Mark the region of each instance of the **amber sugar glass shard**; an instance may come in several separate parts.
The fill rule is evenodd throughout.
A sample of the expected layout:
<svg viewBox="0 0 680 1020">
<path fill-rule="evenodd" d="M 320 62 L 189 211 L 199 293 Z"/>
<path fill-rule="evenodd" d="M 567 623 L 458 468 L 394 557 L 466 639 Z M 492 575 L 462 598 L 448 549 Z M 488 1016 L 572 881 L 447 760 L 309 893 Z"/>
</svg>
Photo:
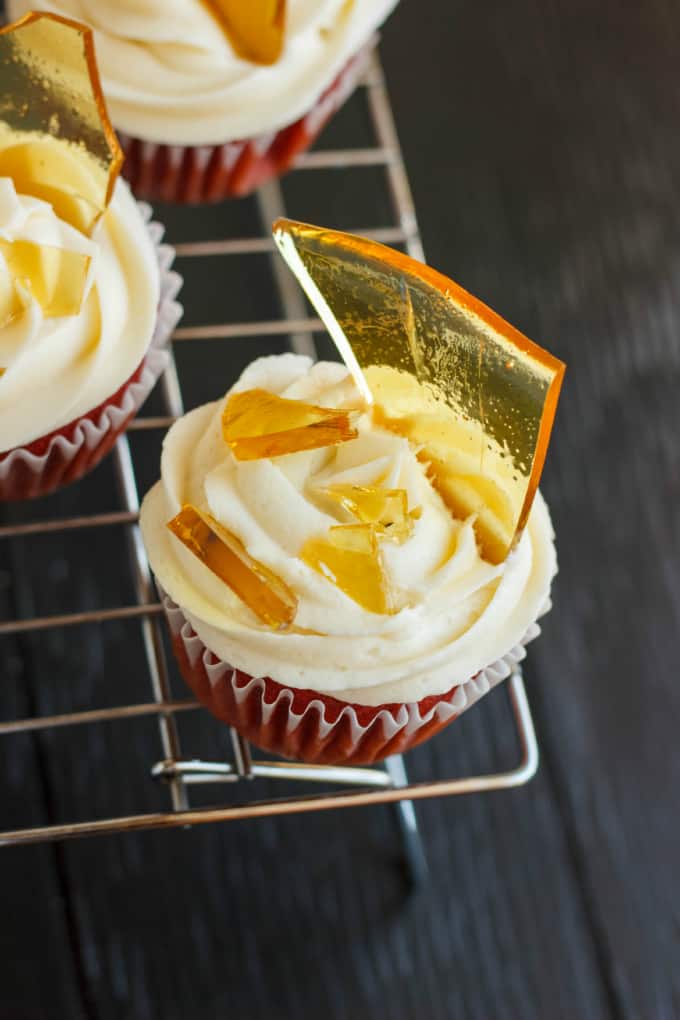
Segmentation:
<svg viewBox="0 0 680 1020">
<path fill-rule="evenodd" d="M 371 612 L 379 614 L 393 613 L 393 601 L 383 567 L 377 538 L 374 527 L 368 524 L 332 527 L 324 536 L 309 538 L 300 552 L 300 558 L 309 566 L 325 577 L 361 606 Z"/>
<path fill-rule="evenodd" d="M 17 191 L 50 201 L 59 216 L 85 233 L 89 234 L 110 200 L 123 157 L 107 115 L 95 61 L 92 33 L 88 27 L 55 15 L 31 13 L 0 31 L 0 176 L 13 177 Z"/>
<path fill-rule="evenodd" d="M 203 0 L 222 28 L 238 56 L 251 62 L 263 65 L 271 65 L 277 61 L 283 49 L 286 14 L 286 0 Z"/>
<path fill-rule="evenodd" d="M 360 237 L 281 219 L 273 225 L 277 245 L 333 337 L 364 398 L 374 404 L 374 417 L 418 445 L 433 484 L 456 517 L 476 513 L 476 533 L 484 556 L 494 564 L 503 560 L 519 537 L 527 520 L 542 470 L 565 365 L 533 343 L 448 278 L 397 251 Z"/>
<path fill-rule="evenodd" d="M 186 505 L 167 525 L 171 532 L 242 600 L 262 622 L 274 629 L 287 629 L 294 619 L 297 608 L 297 598 L 287 585 L 263 564 L 250 556 L 240 540 L 216 521 L 212 516 L 191 505 Z"/>
<path fill-rule="evenodd" d="M 408 510 L 408 495 L 404 489 L 387 489 L 376 486 L 360 486 L 348 484 L 335 484 L 320 491 L 328 499 L 337 503 L 361 522 L 373 525 L 377 535 L 381 538 L 399 543 L 406 541 L 413 531 L 414 519 Z"/>
<path fill-rule="evenodd" d="M 0 329 L 22 313 L 24 306 L 9 268 L 6 264 L 0 268 Z"/>
<path fill-rule="evenodd" d="M 6 241 L 0 238 L 0 254 L 4 259 L 15 286 L 21 286 L 37 300 L 46 318 L 77 314 L 81 306 L 91 259 L 87 255 L 47 245 L 41 245 L 26 241 Z"/>
<path fill-rule="evenodd" d="M 223 436 L 238 460 L 254 460 L 335 445 L 355 438 L 358 434 L 351 422 L 358 412 L 324 408 L 284 398 L 260 389 L 237 392 L 229 398 L 222 415 Z"/>
</svg>

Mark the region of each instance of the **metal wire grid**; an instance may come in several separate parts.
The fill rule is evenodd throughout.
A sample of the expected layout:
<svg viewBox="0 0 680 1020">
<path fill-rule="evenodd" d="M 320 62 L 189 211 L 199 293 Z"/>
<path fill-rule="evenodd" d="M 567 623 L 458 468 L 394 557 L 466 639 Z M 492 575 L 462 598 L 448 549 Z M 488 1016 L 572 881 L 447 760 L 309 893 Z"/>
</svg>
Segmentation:
<svg viewBox="0 0 680 1020">
<path fill-rule="evenodd" d="M 0 832 L 0 845 L 23 844 L 88 835 L 124 832 L 390 802 L 400 803 L 400 820 L 408 838 L 418 834 L 411 800 L 488 791 L 522 785 L 530 780 L 538 767 L 538 744 L 520 670 L 508 679 L 507 687 L 521 751 L 520 764 L 506 772 L 409 784 L 401 756 L 388 759 L 384 768 L 330 767 L 254 760 L 248 743 L 232 730 L 233 763 L 183 760 L 175 715 L 197 707 L 196 701 L 172 699 L 161 631 L 161 613 L 137 522 L 140 501 L 128 439 L 121 437 L 112 451 L 123 509 L 119 511 L 0 527 L 0 539 L 121 525 L 126 527 L 137 602 L 121 607 L 0 622 L 0 635 L 133 618 L 140 620 L 152 695 L 151 701 L 110 708 L 0 722 L 0 736 L 151 715 L 157 716 L 164 759 L 151 767 L 152 775 L 168 783 L 172 810 L 67 824 L 57 824 Z M 358 232 L 387 244 L 402 244 L 410 256 L 425 261 L 411 193 L 379 59 L 374 53 L 363 81 L 376 144 L 370 147 L 306 153 L 297 160 L 296 171 L 374 166 L 384 168 L 395 219 L 394 227 L 361 228 Z M 323 330 L 320 320 L 310 317 L 298 285 L 279 258 L 272 263 L 285 317 L 277 320 L 180 327 L 175 332 L 173 341 L 289 336 L 294 351 L 315 356 L 313 333 Z M 226 782 L 264 777 L 335 783 L 349 788 L 336 793 L 312 794 L 197 809 L 190 808 L 187 789 L 190 784 Z M 219 255 L 244 256 L 275 251 L 268 229 L 273 219 L 286 214 L 280 188 L 275 182 L 259 190 L 258 201 L 264 236 L 176 244 L 177 255 L 188 258 Z M 173 358 L 160 383 L 166 415 L 133 420 L 129 429 L 165 429 L 184 413 L 181 389 Z"/>
</svg>

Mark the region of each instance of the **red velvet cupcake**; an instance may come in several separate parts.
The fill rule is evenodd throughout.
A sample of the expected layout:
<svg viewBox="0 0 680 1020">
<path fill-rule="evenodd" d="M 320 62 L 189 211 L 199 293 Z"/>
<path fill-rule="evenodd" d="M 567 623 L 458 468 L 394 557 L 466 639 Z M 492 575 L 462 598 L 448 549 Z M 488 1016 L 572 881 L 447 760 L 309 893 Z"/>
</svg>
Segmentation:
<svg viewBox="0 0 680 1020">
<path fill-rule="evenodd" d="M 164 228 L 158 223 L 150 221 L 151 209 L 141 203 L 138 207 L 138 215 L 146 233 L 144 244 L 156 263 L 158 278 L 155 319 L 149 322 L 150 336 L 141 360 L 130 376 L 113 392 L 96 406 L 57 428 L 0 452 L 0 501 L 14 501 L 43 496 L 77 480 L 94 469 L 110 450 L 144 402 L 167 364 L 167 346 L 183 311 L 175 298 L 181 287 L 181 277 L 171 269 L 174 258 L 174 248 L 161 243 Z M 0 443 L 7 434 L 4 430 L 3 403 L 3 384 L 8 379 L 3 376 L 0 380 Z M 121 190 L 126 187 L 122 181 L 118 186 Z M 42 385 L 49 380 L 43 375 Z M 41 400 L 36 392 L 35 401 Z"/>
<path fill-rule="evenodd" d="M 141 405 L 166 363 L 164 348 L 182 311 L 174 300 L 181 281 L 171 270 L 173 250 L 160 244 L 163 229 L 150 221 L 150 208 L 138 205 L 124 182 L 115 180 L 123 157 L 106 116 L 95 65 L 89 28 L 48 15 L 30 15 L 0 32 L 0 65 L 4 73 L 0 169 L 0 500 L 14 500 L 40 496 L 82 476 L 100 461 Z M 41 81 L 39 96 L 25 83 Z"/>
<path fill-rule="evenodd" d="M 206 202 L 249 193 L 270 178 L 283 174 L 310 144 L 356 85 L 377 29 L 397 0 L 320 0 L 312 5 L 304 0 L 210 0 L 175 0 L 170 4 L 144 0 L 124 9 L 114 0 L 101 0 L 89 8 L 107 102 L 127 158 L 124 171 L 137 197 L 178 202 Z M 8 0 L 8 10 L 13 18 L 38 7 L 77 17 L 83 6 L 73 0 Z"/>
<path fill-rule="evenodd" d="M 246 196 L 268 181 L 281 175 L 291 168 L 296 158 L 310 147 L 334 114 L 354 90 L 370 56 L 371 44 L 351 59 L 306 113 L 294 121 L 275 131 L 213 145 L 180 146 L 147 141 L 121 133 L 119 137 L 126 156 L 123 172 L 134 192 L 140 198 L 184 204 L 196 204 Z"/>
<path fill-rule="evenodd" d="M 434 735 L 507 675 L 524 654 L 524 644 L 538 634 L 537 617 L 546 610 L 556 563 L 551 524 L 544 502 L 537 496 L 521 541 L 506 562 L 494 566 L 480 555 L 472 518 L 456 521 L 431 483 L 414 444 L 377 424 L 369 413 L 360 413 L 360 397 L 345 367 L 289 354 L 254 361 L 225 399 L 190 412 L 170 429 L 164 444 L 160 480 L 143 501 L 141 526 L 150 562 L 160 584 L 175 653 L 183 677 L 199 700 L 219 719 L 232 726 L 259 747 L 282 756 L 317 763 L 368 763 L 407 749 Z M 333 444 L 285 454 L 276 446 L 280 433 L 267 437 L 268 452 L 227 442 L 229 422 L 245 422 L 253 398 L 260 423 L 282 406 L 287 414 L 320 416 L 313 429 L 335 430 Z M 387 531 L 364 533 L 356 522 L 362 506 L 344 498 L 348 491 L 362 495 L 384 491 L 392 501 Z M 329 535 L 352 538 L 348 565 L 323 553 Z M 369 538 L 368 552 L 354 546 L 354 537 Z M 351 432 L 343 432 L 342 414 L 349 416 Z M 244 573 L 225 584 L 229 569 Z M 283 399 L 272 407 L 264 394 Z"/>
<path fill-rule="evenodd" d="M 364 238 L 282 219 L 272 226 L 275 242 L 340 350 L 345 365 L 288 354 L 255 360 L 224 399 L 196 409 L 175 423 L 164 440 L 160 482 L 145 496 L 140 521 L 149 559 L 164 596 L 175 653 L 187 683 L 214 714 L 261 747 L 287 757 L 322 763 L 368 763 L 407 749 L 432 736 L 511 671 L 538 630 L 536 620 L 547 609 L 557 560 L 548 509 L 537 490 L 565 366 L 443 275 L 401 253 Z"/>
</svg>

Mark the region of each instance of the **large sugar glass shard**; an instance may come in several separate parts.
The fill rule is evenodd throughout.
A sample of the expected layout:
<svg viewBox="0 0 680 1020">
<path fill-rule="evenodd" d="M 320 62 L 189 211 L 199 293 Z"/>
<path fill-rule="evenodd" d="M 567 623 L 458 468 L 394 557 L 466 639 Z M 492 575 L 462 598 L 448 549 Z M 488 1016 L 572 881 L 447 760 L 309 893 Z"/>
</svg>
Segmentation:
<svg viewBox="0 0 680 1020">
<path fill-rule="evenodd" d="M 0 30 L 0 175 L 12 177 L 18 191 L 50 201 L 59 216 L 89 234 L 110 200 L 123 157 L 107 115 L 97 71 L 91 30 L 80 24 L 54 15 L 30 13 L 19 21 Z"/>
<path fill-rule="evenodd" d="M 17 305 L 16 286 L 21 287 L 33 296 L 39 303 L 46 318 L 78 314 L 81 306 L 91 259 L 87 255 L 51 246 L 20 240 L 11 242 L 0 239 L 0 251 L 15 286 L 12 309 L 3 321 L 8 322 L 18 310 Z"/>
<path fill-rule="evenodd" d="M 384 614 L 393 612 L 393 601 L 383 567 L 377 538 L 374 527 L 368 524 L 331 527 L 325 536 L 311 538 L 304 544 L 299 557 L 308 565 L 328 579 L 362 607 L 373 613 Z"/>
<path fill-rule="evenodd" d="M 375 405 L 375 417 L 419 446 L 421 458 L 429 465 L 431 479 L 456 517 L 476 513 L 476 533 L 484 556 L 494 564 L 503 560 L 519 537 L 526 522 L 542 470 L 565 365 L 533 343 L 445 276 L 403 254 L 366 239 L 282 219 L 274 224 L 274 237 L 281 251 L 335 341 L 364 398 Z"/>
<path fill-rule="evenodd" d="M 287 629 L 294 619 L 297 608 L 297 598 L 288 586 L 267 567 L 249 555 L 242 542 L 206 512 L 188 504 L 167 525 L 171 532 L 242 600 L 262 622 L 274 629 Z"/>
<path fill-rule="evenodd" d="M 260 389 L 253 389 L 232 394 L 228 400 L 222 415 L 223 436 L 238 460 L 250 460 L 267 458 L 334 445 L 356 438 L 358 434 L 351 422 L 358 412 L 318 407 L 295 400 L 287 399 Z"/>
<path fill-rule="evenodd" d="M 245 60 L 264 65 L 270 65 L 277 61 L 283 48 L 286 13 L 286 0 L 224 0 L 204 0 L 225 33 L 237 54 Z"/>
<path fill-rule="evenodd" d="M 361 486 L 349 484 L 335 484 L 320 491 L 326 498 L 337 503 L 361 522 L 373 525 L 376 533 L 380 538 L 400 543 L 406 541 L 413 531 L 414 519 L 408 510 L 408 495 L 404 489 L 387 489 L 376 486 Z"/>
</svg>

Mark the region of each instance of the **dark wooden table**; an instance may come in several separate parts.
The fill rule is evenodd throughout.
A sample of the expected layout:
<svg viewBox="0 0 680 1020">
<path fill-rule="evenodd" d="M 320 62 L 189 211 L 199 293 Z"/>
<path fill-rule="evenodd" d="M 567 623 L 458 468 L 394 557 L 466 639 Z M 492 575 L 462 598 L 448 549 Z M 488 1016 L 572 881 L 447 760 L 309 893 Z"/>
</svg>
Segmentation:
<svg viewBox="0 0 680 1020">
<path fill-rule="evenodd" d="M 608 0 L 488 0 L 482 4 L 405 0 L 384 33 L 382 52 L 430 261 L 567 361 L 569 370 L 543 484 L 553 512 L 562 560 L 553 609 L 525 670 L 543 752 L 539 776 L 524 790 L 423 803 L 418 810 L 432 873 L 426 889 L 406 896 L 392 811 L 381 808 L 5 850 L 0 857 L 0 1019 L 185 1020 L 318 1018 L 333 1020 L 552 1020 L 556 1018 L 667 1020 L 680 1017 L 680 823 L 678 819 L 680 692 L 676 651 L 680 624 L 680 9 L 672 0 L 623 4 Z M 160 808 L 158 790 L 141 778 L 160 753 L 154 720 L 59 730 L 0 740 L 1 827 Z M 139 651 L 138 625 L 121 623 L 2 640 L 0 710 L 6 719 L 136 701 L 140 679 L 125 666 Z M 124 537 L 113 530 L 102 539 L 71 535 L 0 544 L 0 599 L 3 617 L 124 603 L 133 596 L 121 560 Z M 413 778 L 422 779 L 505 765 L 517 752 L 503 693 L 494 693 L 447 732 L 408 757 Z M 229 282 L 209 278 L 209 260 L 188 276 L 184 295 L 195 322 L 207 321 L 227 283 L 252 318 L 266 318 L 268 297 L 237 268 Z M 111 467 L 104 465 L 80 486 L 40 503 L 3 512 L 5 520 L 36 519 L 116 504 Z M 200 221 L 252 233 L 254 206 L 247 202 L 196 215 L 162 210 L 174 240 Z M 338 178 L 321 194 L 286 184 L 293 214 L 336 223 Z M 185 746 L 199 755 L 219 754 L 221 733 L 202 712 L 182 720 Z M 191 402 L 216 396 L 214 347 L 192 352 Z M 140 433 L 133 442 L 145 485 L 157 475 L 157 439 Z M 261 351 L 257 343 L 233 349 L 229 372 Z M 344 113 L 331 130 L 342 138 Z"/>
</svg>

